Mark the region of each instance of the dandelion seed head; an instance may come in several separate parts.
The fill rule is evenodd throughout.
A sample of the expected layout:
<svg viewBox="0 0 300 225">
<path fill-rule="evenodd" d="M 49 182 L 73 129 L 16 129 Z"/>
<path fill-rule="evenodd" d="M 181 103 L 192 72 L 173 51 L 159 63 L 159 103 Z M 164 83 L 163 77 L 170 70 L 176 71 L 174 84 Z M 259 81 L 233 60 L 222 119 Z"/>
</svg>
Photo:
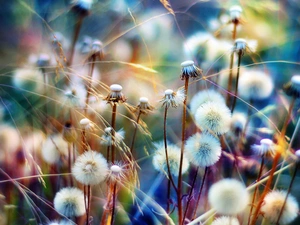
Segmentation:
<svg viewBox="0 0 300 225">
<path fill-rule="evenodd" d="M 139 101 L 139 103 L 137 107 L 136 107 L 134 111 L 139 111 L 144 114 L 147 114 L 155 108 L 149 104 L 149 102 L 148 98 L 144 97 L 141 97 Z"/>
<path fill-rule="evenodd" d="M 190 102 L 190 109 L 192 114 L 195 115 L 196 112 L 199 107 L 200 106 L 205 103 L 208 102 L 217 102 L 221 104 L 225 104 L 225 100 L 223 96 L 218 92 L 214 90 L 209 90 L 211 89 L 207 90 L 200 91 L 195 95 L 193 97 Z"/>
<path fill-rule="evenodd" d="M 218 139 L 217 139 L 213 136 L 211 134 L 203 133 L 202 134 L 198 133 L 189 138 L 186 142 L 185 147 L 185 151 L 186 155 L 190 162 L 196 166 L 205 167 L 211 166 L 212 165 L 216 163 L 219 159 L 221 155 L 221 145 Z"/>
<path fill-rule="evenodd" d="M 21 89 L 33 91 L 37 92 L 41 92 L 43 90 L 43 86 L 44 82 L 43 81 L 43 76 L 40 70 L 36 69 L 24 68 L 20 69 L 18 69 L 14 72 L 13 81 L 14 86 Z"/>
<path fill-rule="evenodd" d="M 49 164 L 54 164 L 58 162 L 60 158 L 61 155 L 66 156 L 68 156 L 68 144 L 63 138 L 61 134 L 57 134 L 49 136 L 43 144 L 42 148 L 41 153 L 43 160 Z"/>
<path fill-rule="evenodd" d="M 264 199 L 264 203 L 261 208 L 261 212 L 263 213 L 264 217 L 268 219 L 271 223 L 276 223 L 287 194 L 287 193 L 288 192 L 284 191 L 273 190 L 266 195 Z M 280 224 L 288 224 L 292 222 L 298 215 L 299 207 L 297 201 L 293 196 L 289 194 L 279 221 Z"/>
<path fill-rule="evenodd" d="M 163 143 L 159 143 L 155 145 L 156 149 L 156 150 L 154 154 L 152 162 L 154 167 L 158 172 L 162 172 L 166 174 L 168 174 L 167 162 L 166 159 L 165 148 Z M 167 146 L 170 171 L 173 176 L 178 176 L 179 171 L 180 157 L 180 148 L 175 145 L 171 144 L 168 144 Z M 183 174 L 187 171 L 189 167 L 189 162 L 188 160 L 184 155 L 183 159 L 182 170 L 182 174 Z"/>
<path fill-rule="evenodd" d="M 37 63 L 36 63 L 38 67 L 44 67 L 49 66 L 50 60 L 50 56 L 47 54 L 43 53 L 41 54 L 40 54 L 38 58 Z"/>
<path fill-rule="evenodd" d="M 170 89 L 168 89 L 165 91 L 165 95 L 161 101 L 163 106 L 166 106 L 168 108 L 171 106 L 175 108 L 179 105 L 182 104 L 185 98 L 185 93 L 184 89 L 180 89 L 176 92 Z"/>
<path fill-rule="evenodd" d="M 93 122 L 86 118 L 84 118 L 80 120 L 80 124 L 82 128 L 83 129 L 88 130 L 92 130 L 94 129 L 94 125 Z"/>
<path fill-rule="evenodd" d="M 258 70 L 246 70 L 240 78 L 238 87 L 239 95 L 243 98 L 247 100 L 251 99 L 256 100 L 260 100 L 268 98 L 272 94 L 274 87 L 273 81 L 270 76 L 263 72 Z"/>
<path fill-rule="evenodd" d="M 236 112 L 232 115 L 230 127 L 231 131 L 237 135 L 241 133 L 244 129 L 247 122 L 247 118 L 245 114 L 243 113 Z"/>
<path fill-rule="evenodd" d="M 112 133 L 111 135 L 112 129 L 111 127 L 108 127 L 104 129 L 105 134 L 101 136 L 101 139 L 100 144 L 106 146 L 111 146 L 113 144 L 112 137 Z M 125 133 L 124 129 L 121 129 L 115 133 L 115 139 L 116 143 L 119 143 L 123 141 L 125 137 Z"/>
<path fill-rule="evenodd" d="M 77 217 L 82 215 L 85 213 L 84 200 L 84 195 L 82 191 L 80 189 L 72 187 L 62 188 L 59 192 L 56 193 L 54 200 L 54 207 L 57 212 L 67 217 L 71 217 L 75 216 Z"/>
<path fill-rule="evenodd" d="M 225 104 L 221 104 L 217 102 L 208 102 L 203 104 L 196 110 L 195 117 L 196 125 L 202 130 L 207 131 L 211 131 L 218 135 L 226 133 L 229 129 L 230 127 L 231 117 L 231 113 L 227 106 Z"/>
<path fill-rule="evenodd" d="M 47 225 L 59 225 L 61 224 L 57 221 L 54 221 L 47 223 Z"/>
<path fill-rule="evenodd" d="M 237 218 L 233 217 L 221 216 L 223 217 L 220 217 L 214 220 L 211 225 L 240 225 L 240 224 Z"/>
<path fill-rule="evenodd" d="M 186 78 L 190 78 L 190 77 L 194 78 L 199 77 L 202 73 L 202 72 L 199 68 L 195 66 L 194 61 L 190 60 L 180 63 L 182 68 L 181 70 L 182 72 L 180 77 L 183 81 Z"/>
<path fill-rule="evenodd" d="M 210 190 L 209 188 L 208 199 L 210 204 L 216 211 L 218 213 L 226 215 L 234 215 L 244 211 L 248 204 L 249 200 L 249 194 L 245 186 L 241 182 L 234 179 L 227 178 L 219 181 L 211 186 Z"/>
<path fill-rule="evenodd" d="M 73 5 L 73 10 L 76 10 L 85 15 L 89 14 L 88 13 L 91 9 L 93 2 L 93 0 L 74 0 L 70 3 Z"/>
<path fill-rule="evenodd" d="M 90 150 L 77 157 L 77 158 L 72 168 L 72 173 L 76 180 L 83 184 L 88 185 L 95 185 L 100 183 L 105 180 L 106 177 L 108 172 L 108 166 L 105 158 L 101 154 L 91 150 Z"/>
<path fill-rule="evenodd" d="M 120 182 L 124 182 L 126 179 L 127 173 L 129 172 L 127 168 L 126 169 L 127 165 L 122 163 L 123 162 L 114 162 L 114 164 L 111 164 L 108 173 L 107 178 L 108 182 L 116 182 L 116 181 Z"/>
<path fill-rule="evenodd" d="M 284 90 L 287 95 L 292 96 L 296 98 L 300 98 L 300 75 L 294 75 L 293 77 L 292 75 L 291 81 L 284 85 Z"/>
<path fill-rule="evenodd" d="M 256 145 L 256 144 L 251 146 L 252 150 L 257 154 L 259 155 L 263 155 L 267 153 L 270 153 L 271 155 L 275 155 L 274 154 L 276 150 L 276 145 L 272 140 L 268 139 L 263 139 L 260 141 L 260 145 Z"/>
</svg>

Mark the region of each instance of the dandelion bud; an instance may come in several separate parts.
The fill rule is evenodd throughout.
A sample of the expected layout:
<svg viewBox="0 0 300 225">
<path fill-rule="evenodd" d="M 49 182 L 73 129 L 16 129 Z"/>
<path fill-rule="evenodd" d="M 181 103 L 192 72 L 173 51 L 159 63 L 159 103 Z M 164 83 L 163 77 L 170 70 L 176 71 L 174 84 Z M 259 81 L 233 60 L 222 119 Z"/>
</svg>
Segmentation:
<svg viewBox="0 0 300 225">
<path fill-rule="evenodd" d="M 285 85 L 284 84 L 284 89 L 285 93 L 289 96 L 292 96 L 296 98 L 300 98 L 300 75 L 294 75 L 293 77 L 292 75 L 291 81 Z"/>
<path fill-rule="evenodd" d="M 274 190 L 267 194 L 264 199 L 264 203 L 261 208 L 261 211 L 266 219 L 267 219 L 273 224 L 277 223 L 278 217 L 279 215 L 286 198 L 287 192 L 283 191 Z M 299 207 L 297 201 L 293 196 L 289 194 L 286 201 L 282 214 L 279 221 L 279 224 L 288 224 L 295 220 L 298 215 Z"/>
<path fill-rule="evenodd" d="M 54 207 L 57 212 L 67 217 L 71 217 L 75 216 L 77 217 L 82 215 L 85 213 L 85 209 L 84 205 L 85 205 L 84 196 L 83 192 L 80 189 L 76 188 L 67 187 L 62 189 L 58 192 L 56 194 L 54 200 Z"/>
<path fill-rule="evenodd" d="M 40 54 L 40 55 L 37 61 L 37 66 L 40 67 L 45 67 L 49 66 L 50 60 L 50 58 L 48 54 Z"/>
<path fill-rule="evenodd" d="M 243 211 L 247 207 L 249 200 L 249 194 L 245 186 L 241 182 L 234 179 L 224 179 L 212 185 L 210 189 L 209 188 L 208 198 L 210 205 L 215 209 L 217 213 L 227 215 L 234 215 L 239 213 Z"/>
<path fill-rule="evenodd" d="M 139 103 L 140 104 L 136 107 L 135 111 L 138 111 L 138 109 L 141 113 L 146 114 L 154 109 L 154 107 L 149 104 L 148 100 L 149 99 L 145 97 L 141 97 Z"/>
<path fill-rule="evenodd" d="M 185 80 L 183 79 L 192 77 L 195 78 L 199 76 L 201 75 L 199 74 L 202 74 L 201 68 L 200 70 L 199 68 L 195 66 L 194 61 L 190 60 L 187 61 L 185 61 L 181 63 L 182 70 L 181 77 L 180 75 L 181 80 Z"/>
<path fill-rule="evenodd" d="M 127 100 L 126 99 L 124 95 L 121 91 L 122 91 L 122 86 L 117 84 L 114 84 L 110 86 L 110 92 L 106 98 L 104 99 L 109 103 L 119 103 L 119 102 L 123 103 Z"/>
<path fill-rule="evenodd" d="M 168 109 L 171 106 L 175 108 L 180 104 L 182 104 L 184 100 L 185 96 L 185 94 L 184 89 L 180 89 L 176 92 L 170 89 L 168 89 L 165 91 L 165 95 L 164 98 L 160 101 L 163 103 L 162 105 L 167 107 Z"/>
<path fill-rule="evenodd" d="M 248 46 L 247 43 L 245 39 L 239 38 L 240 39 L 236 39 L 234 45 L 233 51 L 235 52 L 239 55 L 243 56 L 246 51 Z"/>
<path fill-rule="evenodd" d="M 268 139 L 263 139 L 260 141 L 260 145 L 252 145 L 251 147 L 253 151 L 260 155 L 265 155 L 263 154 L 269 153 L 273 156 L 276 150 L 276 146 L 274 142 L 272 140 Z"/>
<path fill-rule="evenodd" d="M 230 16 L 232 23 L 237 24 L 240 22 L 240 19 L 242 11 L 243 11 L 241 7 L 237 5 L 235 5 L 231 7 L 229 11 L 230 11 Z"/>
<path fill-rule="evenodd" d="M 93 0 L 73 0 L 71 4 L 72 4 L 72 10 L 84 16 L 87 16 L 89 13 L 91 9 L 93 2 Z"/>
<path fill-rule="evenodd" d="M 66 122 L 66 123 L 63 129 L 63 139 L 69 143 L 72 143 L 76 141 L 77 139 L 77 133 L 74 127 L 73 127 L 71 122 Z"/>
</svg>

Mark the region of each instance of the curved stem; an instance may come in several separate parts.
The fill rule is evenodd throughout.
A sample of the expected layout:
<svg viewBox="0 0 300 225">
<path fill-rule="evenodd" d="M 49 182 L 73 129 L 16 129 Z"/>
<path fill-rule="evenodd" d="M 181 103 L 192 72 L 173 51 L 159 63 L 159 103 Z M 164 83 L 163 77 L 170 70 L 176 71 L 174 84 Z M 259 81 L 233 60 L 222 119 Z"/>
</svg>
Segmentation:
<svg viewBox="0 0 300 225">
<path fill-rule="evenodd" d="M 205 167 L 205 169 L 202 181 L 198 195 L 196 203 L 194 212 L 192 218 L 192 220 L 194 220 L 196 215 L 197 210 L 200 202 L 201 196 L 205 181 L 206 176 L 208 172 L 208 167 Z"/>
<path fill-rule="evenodd" d="M 184 224 L 185 219 L 187 215 L 188 210 L 190 205 L 191 199 L 192 201 L 192 196 L 196 180 L 198 173 L 198 171 L 199 167 L 197 167 L 194 178 L 193 179 L 192 183 L 188 197 L 188 201 L 187 202 L 186 207 L 183 218 L 183 223 L 181 224 Z"/>
<path fill-rule="evenodd" d="M 179 166 L 178 183 L 177 195 L 178 211 L 178 224 L 180 224 L 183 222 L 182 219 L 182 201 L 181 197 L 182 193 L 182 168 L 183 160 L 185 136 L 186 118 L 186 111 L 187 97 L 188 91 L 189 77 L 186 77 L 185 80 L 185 87 L 184 85 L 185 91 L 185 98 L 183 102 L 183 106 L 182 125 L 181 144 L 180 162 Z"/>
<path fill-rule="evenodd" d="M 240 52 L 238 55 L 238 62 L 237 75 L 235 87 L 234 97 L 232 106 L 231 111 L 231 113 L 233 113 L 236 103 L 237 96 L 238 90 L 238 84 L 240 71 L 240 67 L 242 55 Z"/>
<path fill-rule="evenodd" d="M 131 155 L 133 154 L 133 150 L 136 136 L 137 132 L 138 124 L 140 119 L 141 113 L 140 109 L 137 117 L 136 122 L 136 123 L 134 131 L 131 145 L 130 150 Z"/>
</svg>

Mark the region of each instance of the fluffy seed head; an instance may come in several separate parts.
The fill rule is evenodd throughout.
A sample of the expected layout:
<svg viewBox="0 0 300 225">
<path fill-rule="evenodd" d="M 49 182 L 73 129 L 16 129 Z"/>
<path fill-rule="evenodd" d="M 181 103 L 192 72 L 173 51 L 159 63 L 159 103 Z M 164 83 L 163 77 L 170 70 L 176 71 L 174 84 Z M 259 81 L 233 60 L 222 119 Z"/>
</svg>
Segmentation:
<svg viewBox="0 0 300 225">
<path fill-rule="evenodd" d="M 239 95 L 243 98 L 247 100 L 251 99 L 256 100 L 260 100 L 268 98 L 272 93 L 274 88 L 274 85 L 272 80 L 270 76 L 263 72 L 258 70 L 248 70 L 250 71 L 245 71 L 241 77 L 240 77 L 238 89 L 239 93 Z"/>
<path fill-rule="evenodd" d="M 247 42 L 245 39 L 239 38 L 240 39 L 236 39 L 234 44 L 233 51 L 237 53 L 239 55 L 243 56 L 248 47 Z"/>
<path fill-rule="evenodd" d="M 72 187 L 62 188 L 59 192 L 56 193 L 54 200 L 54 207 L 57 212 L 67 217 L 80 216 L 84 214 L 85 213 L 84 200 L 84 195 L 82 191 L 80 189 Z"/>
<path fill-rule="evenodd" d="M 223 217 L 220 217 L 214 220 L 212 224 L 210 225 L 240 225 L 240 224 L 237 218 L 233 217 L 221 216 Z"/>
<path fill-rule="evenodd" d="M 230 128 L 233 133 L 237 135 L 241 133 L 244 129 L 245 126 L 247 122 L 247 118 L 245 114 L 241 113 L 234 113 L 232 116 L 230 127 Z"/>
<path fill-rule="evenodd" d="M 187 157 L 191 163 L 197 166 L 206 167 L 210 166 L 214 164 L 219 160 L 221 153 L 221 145 L 219 141 L 215 137 L 210 134 L 204 133 L 200 134 L 199 132 L 191 137 L 186 141 L 185 148 L 185 152 Z"/>
<path fill-rule="evenodd" d="M 283 191 L 274 190 L 267 194 L 264 199 L 264 203 L 261 208 L 261 212 L 263 213 L 264 217 L 268 219 L 272 224 L 277 222 L 277 220 L 284 202 L 287 194 L 287 192 Z M 299 207 L 297 201 L 293 196 L 289 194 L 281 216 L 279 222 L 281 224 L 288 224 L 292 222 L 298 215 Z"/>
<path fill-rule="evenodd" d="M 291 81 L 284 85 L 284 90 L 287 95 L 292 96 L 296 98 L 300 98 L 300 75 L 294 75 L 293 77 L 292 75 Z"/>
<path fill-rule="evenodd" d="M 73 167 L 72 168 L 72 173 L 76 180 L 83 184 L 88 185 L 95 185 L 100 183 L 105 180 L 106 177 L 108 172 L 108 166 L 106 160 L 101 154 L 91 150 L 84 153 L 78 157 L 77 158 Z"/>
<path fill-rule="evenodd" d="M 211 131 L 218 135 L 226 133 L 228 131 L 230 127 L 231 117 L 231 113 L 227 106 L 225 104 L 221 104 L 217 102 L 208 102 L 203 104 L 196 110 L 195 117 L 196 124 L 201 130 L 206 131 Z"/>
<path fill-rule="evenodd" d="M 247 207 L 249 200 L 249 194 L 246 188 L 241 182 L 234 179 L 224 179 L 212 185 L 209 191 L 208 198 L 210 204 L 217 212 L 218 213 L 226 215 L 233 215 L 237 214 L 241 212 Z"/>
<path fill-rule="evenodd" d="M 199 68 L 195 66 L 194 62 L 191 60 L 187 60 L 189 61 L 183 61 L 185 62 L 181 63 L 182 71 L 180 78 L 183 80 L 186 78 L 190 78 L 191 77 L 195 78 L 201 75 L 202 73 L 201 69 L 199 69 Z"/>
<path fill-rule="evenodd" d="M 61 155 L 66 156 L 68 156 L 68 144 L 63 138 L 61 134 L 57 134 L 55 135 L 49 136 L 43 144 L 41 152 L 44 161 L 50 164 L 54 164 L 58 162 L 60 158 Z"/>
<path fill-rule="evenodd" d="M 14 73 L 13 79 L 13 83 L 15 86 L 15 87 L 26 90 L 37 91 L 42 91 L 43 83 L 43 76 L 40 70 L 36 70 L 27 68 L 22 68 L 24 69 L 17 69 Z"/>
<path fill-rule="evenodd" d="M 167 162 L 166 159 L 165 148 L 163 143 L 155 144 L 156 150 L 154 154 L 152 163 L 154 167 L 158 172 L 162 172 L 166 174 L 168 174 Z M 179 171 L 180 157 L 180 148 L 175 145 L 171 144 L 168 144 L 167 148 L 168 152 L 168 157 L 169 161 L 170 171 L 173 176 L 178 176 Z M 189 163 L 186 157 L 184 156 L 183 160 L 182 169 L 182 174 L 183 174 L 187 171 L 189 167 Z"/>
<path fill-rule="evenodd" d="M 180 89 L 176 92 L 170 89 L 168 89 L 165 91 L 165 95 L 164 98 L 159 102 L 162 102 L 162 105 L 167 107 L 168 109 L 171 106 L 175 108 L 179 105 L 182 104 L 185 98 L 185 93 L 184 89 Z"/>
<path fill-rule="evenodd" d="M 86 118 L 84 118 L 80 120 L 80 124 L 82 128 L 83 129 L 88 130 L 92 130 L 94 129 L 94 125 L 93 122 Z"/>
<path fill-rule="evenodd" d="M 199 91 L 196 95 L 195 94 L 191 100 L 190 105 L 190 109 L 192 114 L 195 115 L 196 112 L 199 107 L 200 106 L 205 103 L 208 102 L 216 102 L 221 104 L 225 104 L 225 100 L 223 96 L 218 92 L 210 89 L 208 90 Z"/>
<path fill-rule="evenodd" d="M 107 177 L 108 182 L 123 182 L 127 179 L 126 178 L 128 172 L 128 168 L 127 170 L 126 167 L 127 165 L 120 162 L 115 162 L 115 164 L 110 165 L 110 166 Z"/>
<path fill-rule="evenodd" d="M 110 127 L 108 127 L 104 129 L 105 134 L 101 136 L 101 141 L 100 143 L 101 145 L 110 146 L 114 143 L 112 140 L 112 136 L 111 131 L 112 133 L 112 128 Z M 116 144 L 120 143 L 124 140 L 125 134 L 125 133 L 124 129 L 121 129 L 115 133 L 115 142 Z"/>
</svg>

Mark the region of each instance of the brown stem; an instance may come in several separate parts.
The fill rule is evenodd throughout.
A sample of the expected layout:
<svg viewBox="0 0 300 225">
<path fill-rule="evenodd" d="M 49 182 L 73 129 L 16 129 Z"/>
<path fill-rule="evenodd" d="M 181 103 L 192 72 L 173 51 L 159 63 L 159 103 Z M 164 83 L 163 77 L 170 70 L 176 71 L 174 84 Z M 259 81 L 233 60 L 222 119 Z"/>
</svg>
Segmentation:
<svg viewBox="0 0 300 225">
<path fill-rule="evenodd" d="M 110 159 L 109 155 L 110 157 L 110 146 L 108 144 L 106 152 L 107 154 L 107 161 L 108 163 Z"/>
<path fill-rule="evenodd" d="M 185 136 L 186 118 L 186 109 L 187 99 L 188 89 L 189 79 L 188 75 L 185 79 L 185 87 L 184 85 L 185 91 L 185 97 L 183 102 L 183 106 L 182 125 L 181 144 L 180 162 L 179 166 L 178 183 L 177 195 L 178 211 L 178 222 L 180 225 L 183 221 L 182 220 L 182 198 L 181 200 L 182 192 L 182 168 L 183 160 Z"/>
<path fill-rule="evenodd" d="M 249 225 L 251 220 L 251 215 L 252 213 L 255 200 L 258 189 L 258 186 L 256 186 L 255 189 L 253 196 L 250 210 L 249 214 L 248 221 L 247 225 Z M 260 167 L 259 173 L 257 178 L 256 183 L 261 179 L 263 169 L 264 165 L 264 153 L 262 156 Z"/>
<path fill-rule="evenodd" d="M 111 149 L 111 155 L 112 163 L 114 163 L 115 157 L 115 132 L 116 116 L 117 104 L 115 103 L 113 103 L 112 114 L 112 118 L 111 125 L 112 129 L 111 138 L 112 142 Z"/>
<path fill-rule="evenodd" d="M 137 132 L 138 124 L 140 119 L 141 113 L 140 109 L 137 117 L 136 122 L 136 123 L 134 131 L 131 145 L 130 150 L 131 155 L 133 154 L 133 150 L 136 136 Z M 131 156 L 130 157 L 131 159 Z"/>
<path fill-rule="evenodd" d="M 92 55 L 91 60 L 91 67 L 89 72 L 89 76 L 87 80 L 88 84 L 87 85 L 87 90 L 85 103 L 84 114 L 85 118 L 87 116 L 87 112 L 89 101 L 90 93 L 91 89 L 92 79 L 95 63 L 96 56 L 94 55 Z"/>
<path fill-rule="evenodd" d="M 226 104 L 229 108 L 230 103 L 231 91 L 232 87 L 233 73 L 233 68 L 234 56 L 234 52 L 232 52 L 230 58 L 229 74 L 228 82 L 227 87 L 227 93 Z"/>
<path fill-rule="evenodd" d="M 71 147 L 71 143 L 68 143 L 68 172 L 71 174 L 72 170 L 71 172 L 72 162 L 72 156 Z M 72 187 L 73 185 L 73 181 L 72 176 L 70 176 L 70 183 Z"/>
<path fill-rule="evenodd" d="M 235 86 L 235 89 L 233 102 L 231 110 L 231 113 L 233 113 L 236 103 L 237 96 L 238 90 L 238 84 L 240 71 L 240 67 L 242 55 L 240 52 L 238 55 L 238 63 L 237 74 Z"/>
<path fill-rule="evenodd" d="M 234 24 L 232 36 L 232 39 L 235 40 L 236 38 L 237 31 L 236 33 L 237 29 L 238 22 L 234 22 L 233 24 Z"/>
<path fill-rule="evenodd" d="M 113 225 L 114 224 L 115 214 L 116 197 L 116 191 L 117 183 L 116 181 L 113 187 L 113 195 L 112 197 L 113 203 L 111 217 L 111 223 L 109 224 Z"/>
<path fill-rule="evenodd" d="M 86 225 L 89 225 L 89 216 L 90 212 L 91 198 L 91 186 L 89 185 L 87 185 L 87 201 L 86 205 L 87 203 L 86 210 Z"/>
<path fill-rule="evenodd" d="M 73 59 L 75 48 L 76 43 L 79 36 L 80 31 L 84 17 L 85 17 L 84 15 L 80 14 L 79 16 L 78 14 L 78 19 L 75 26 L 73 38 L 71 46 L 70 54 L 69 58 L 70 57 L 68 61 L 67 62 L 67 66 L 70 67 L 72 65 Z M 69 76 L 67 74 L 67 80 L 69 80 Z"/>
<path fill-rule="evenodd" d="M 183 220 L 182 224 L 184 224 L 185 219 L 187 215 L 188 210 L 190 205 L 191 199 L 192 201 L 192 196 L 196 180 L 198 173 L 198 171 L 199 167 L 197 167 L 194 178 L 193 179 L 192 183 L 188 197 L 188 198 L 185 211 L 184 213 Z"/>
<path fill-rule="evenodd" d="M 288 196 L 291 191 L 292 186 L 294 182 L 296 175 L 299 165 L 299 162 L 297 162 L 294 170 L 290 184 L 288 189 L 286 195 L 284 202 L 282 206 L 277 220 L 276 225 L 279 225 L 279 222 L 284 210 L 287 200 Z"/>
<path fill-rule="evenodd" d="M 176 192 L 177 190 L 177 189 L 172 176 L 170 168 L 168 153 L 167 148 L 167 123 L 166 125 L 167 121 L 167 114 L 168 108 L 166 105 L 164 115 L 164 143 L 165 151 L 167 166 L 168 177 L 171 183 L 175 190 Z"/>
<path fill-rule="evenodd" d="M 82 131 L 82 146 L 83 152 L 87 151 L 88 149 L 88 145 L 86 136 L 86 132 L 84 128 Z"/>
<path fill-rule="evenodd" d="M 192 218 L 193 221 L 195 219 L 198 207 L 200 202 L 201 196 L 205 181 L 208 171 L 208 167 L 205 167 L 205 170 L 202 181 L 198 195 L 196 203 L 195 207 L 196 205 Z"/>
</svg>

